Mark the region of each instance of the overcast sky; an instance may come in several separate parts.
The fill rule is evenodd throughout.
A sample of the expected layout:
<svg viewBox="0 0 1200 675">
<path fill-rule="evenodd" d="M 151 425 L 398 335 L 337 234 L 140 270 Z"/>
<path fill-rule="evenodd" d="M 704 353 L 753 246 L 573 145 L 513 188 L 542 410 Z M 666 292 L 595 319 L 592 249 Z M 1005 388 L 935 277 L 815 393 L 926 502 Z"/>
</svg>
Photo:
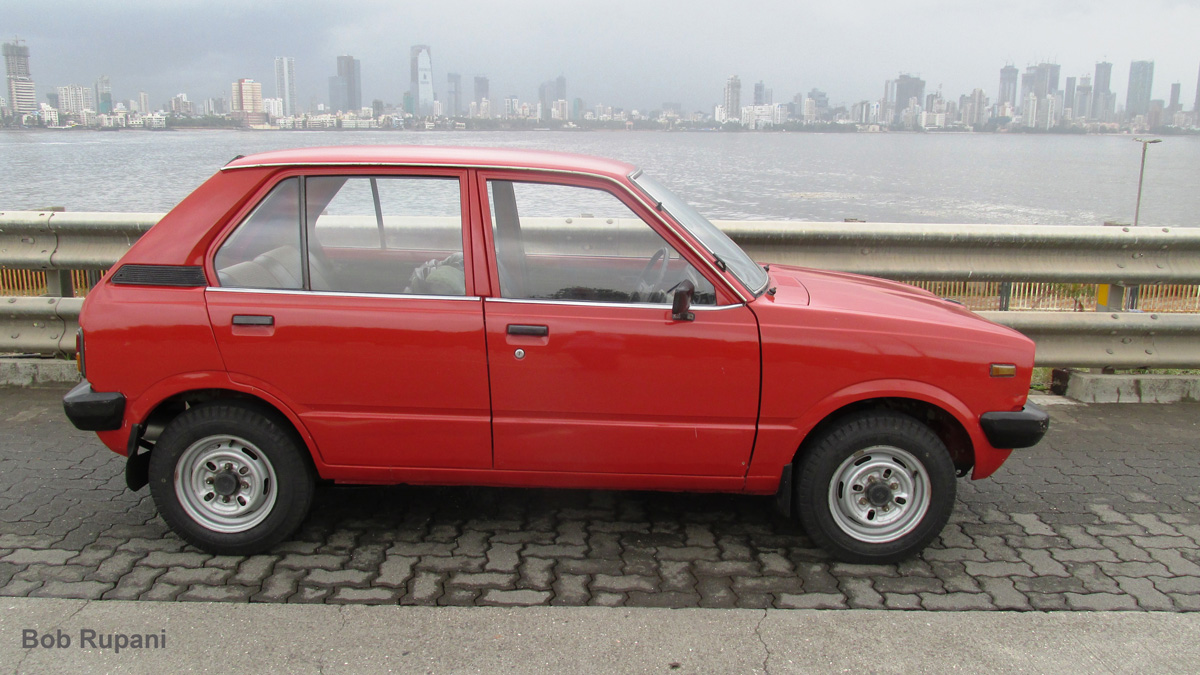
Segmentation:
<svg viewBox="0 0 1200 675">
<path fill-rule="evenodd" d="M 473 75 L 489 76 L 493 100 L 515 94 L 523 100 L 535 99 L 539 83 L 564 74 L 569 97 L 626 108 L 656 109 L 665 101 L 707 111 L 720 100 L 725 78 L 740 75 L 745 104 L 756 81 L 765 81 L 779 103 L 815 87 L 827 92 L 833 104 L 880 98 L 886 80 L 902 72 L 915 73 L 950 99 L 979 87 L 996 99 L 1000 68 L 1008 62 L 1020 68 L 1042 61 L 1061 63 L 1062 77 L 1092 73 L 1097 60 L 1113 62 L 1113 87 L 1123 105 L 1130 60 L 1155 60 L 1153 97 L 1167 99 L 1172 82 L 1181 82 L 1185 109 L 1195 101 L 1200 55 L 1200 0 L 1011 0 L 795 1 L 511 0 L 475 1 L 323 0 L 52 0 L 46 3 L 0 0 L 0 38 L 21 37 L 31 49 L 31 69 L 41 99 L 57 85 L 92 85 L 99 75 L 109 75 L 115 100 L 129 99 L 146 90 L 155 106 L 183 91 L 194 101 L 230 95 L 230 82 L 243 77 L 263 82 L 263 96 L 275 96 L 273 57 L 295 57 L 299 103 L 325 102 L 337 54 L 360 58 L 364 104 L 376 98 L 399 104 L 409 84 L 409 48 L 416 43 L 431 46 L 436 94 L 443 98 L 447 72 L 460 72 L 468 98 Z"/>
</svg>

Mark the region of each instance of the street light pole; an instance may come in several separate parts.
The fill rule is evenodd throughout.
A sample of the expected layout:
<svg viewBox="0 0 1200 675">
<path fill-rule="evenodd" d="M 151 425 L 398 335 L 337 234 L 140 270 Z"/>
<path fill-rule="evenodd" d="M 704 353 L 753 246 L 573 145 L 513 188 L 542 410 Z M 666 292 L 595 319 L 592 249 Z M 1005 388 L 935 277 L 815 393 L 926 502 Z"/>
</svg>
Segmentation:
<svg viewBox="0 0 1200 675">
<path fill-rule="evenodd" d="M 1148 144 L 1160 143 L 1162 139 L 1148 139 L 1134 138 L 1135 142 L 1139 142 L 1143 144 L 1141 160 L 1141 167 L 1139 175 L 1139 181 L 1137 199 L 1135 210 L 1134 228 L 1138 226 L 1140 213 L 1140 203 L 1142 192 L 1146 156 Z"/>
</svg>

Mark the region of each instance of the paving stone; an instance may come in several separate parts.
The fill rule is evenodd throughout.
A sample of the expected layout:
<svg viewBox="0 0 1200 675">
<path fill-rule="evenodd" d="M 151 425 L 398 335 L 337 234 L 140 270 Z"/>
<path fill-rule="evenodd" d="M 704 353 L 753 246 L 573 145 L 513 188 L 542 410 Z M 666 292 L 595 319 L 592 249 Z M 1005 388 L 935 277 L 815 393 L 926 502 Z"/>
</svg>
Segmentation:
<svg viewBox="0 0 1200 675">
<path fill-rule="evenodd" d="M 657 584 L 657 579 L 653 577 L 634 575 L 610 576 L 612 575 L 596 575 L 590 586 L 595 590 L 618 592 L 640 591 L 647 592 L 653 592 Z"/>
<path fill-rule="evenodd" d="M 114 587 L 113 583 L 94 581 L 87 581 L 69 582 L 52 580 L 47 582 L 29 595 L 35 597 L 91 599 L 98 599 L 107 591 Z"/>
<path fill-rule="evenodd" d="M 149 590 L 142 594 L 140 599 L 160 601 L 175 600 L 182 592 L 186 590 L 186 586 L 178 585 L 156 581 Z"/>
<path fill-rule="evenodd" d="M 149 552 L 160 551 L 173 552 L 182 550 L 186 545 L 182 540 L 169 538 L 152 539 L 140 538 L 131 538 L 121 543 L 118 547 L 123 550 L 127 550 L 141 552 Z"/>
<path fill-rule="evenodd" d="M 395 590 L 386 588 L 355 588 L 343 587 L 337 589 L 329 599 L 330 603 L 364 604 L 395 604 L 399 593 Z"/>
<path fill-rule="evenodd" d="M 518 577 L 513 573 L 496 573 L 460 573 L 452 574 L 446 583 L 449 585 L 475 588 L 496 587 L 500 588 L 511 587 Z"/>
<path fill-rule="evenodd" d="M 1150 563 L 1132 562 L 1110 563 L 1102 562 L 1097 564 L 1102 571 L 1110 577 L 1125 576 L 1132 577 L 1165 576 L 1169 574 L 1168 569 L 1162 563 L 1154 562 Z"/>
<path fill-rule="evenodd" d="M 40 549 L 51 548 L 63 538 L 59 536 L 43 535 L 31 534 L 33 535 L 25 535 L 6 533 L 0 535 L 0 549 L 16 549 L 20 548 L 31 549 Z"/>
<path fill-rule="evenodd" d="M 215 585 L 223 583 L 230 575 L 228 571 L 216 568 L 200 568 L 196 569 L 180 567 L 169 568 L 164 575 L 159 578 L 159 582 L 176 585 L 187 586 L 195 584 L 202 584 Z"/>
<path fill-rule="evenodd" d="M 903 610 L 919 610 L 923 609 L 920 603 L 920 599 L 919 595 L 912 594 L 892 593 L 883 593 L 884 602 L 886 609 Z"/>
<path fill-rule="evenodd" d="M 213 556 L 204 553 L 184 552 L 170 552 L 154 551 L 149 553 L 141 560 L 140 565 L 150 567 L 200 567 Z"/>
<path fill-rule="evenodd" d="M 56 549 L 40 549 L 20 548 L 3 557 L 0 561 L 21 565 L 38 564 L 61 565 L 79 555 L 79 551 Z"/>
<path fill-rule="evenodd" d="M 345 555 L 323 554 L 305 554 L 289 553 L 275 565 L 281 568 L 308 569 L 325 569 L 329 570 L 340 569 L 349 558 Z"/>
<path fill-rule="evenodd" d="M 734 577 L 732 581 L 732 588 L 742 601 L 751 593 L 767 593 L 771 594 L 788 593 L 799 593 L 803 591 L 803 582 L 799 577 L 793 576 L 788 577 L 780 576 L 752 576 L 748 577 Z M 746 606 L 744 603 L 738 606 Z"/>
<path fill-rule="evenodd" d="M 1029 563 L 1021 562 L 1017 563 L 1009 562 L 982 562 L 966 561 L 964 565 L 967 574 L 973 577 L 999 577 L 1022 576 L 1036 576 Z"/>
<path fill-rule="evenodd" d="M 842 579 L 841 587 L 848 600 L 848 604 L 851 608 L 862 609 L 876 609 L 883 608 L 883 597 L 872 585 L 871 580 L 866 578 L 851 578 Z"/>
<path fill-rule="evenodd" d="M 665 592 L 695 592 L 696 577 L 691 573 L 691 567 L 687 562 L 677 561 L 661 561 L 659 573 L 662 582 L 659 590 Z"/>
<path fill-rule="evenodd" d="M 1158 590 L 1150 579 L 1138 578 L 1116 577 L 1115 579 L 1122 591 L 1134 597 L 1139 607 L 1146 610 L 1155 611 L 1168 611 L 1175 608 L 1170 598 Z"/>
<path fill-rule="evenodd" d="M 1034 574 L 1038 576 L 1071 576 L 1066 569 L 1061 563 L 1053 559 L 1048 551 L 1042 550 L 1026 550 L 1020 552 L 1021 558 L 1028 563 Z"/>
<path fill-rule="evenodd" d="M 443 591 L 442 586 L 442 575 L 422 570 L 415 575 L 409 585 L 409 594 L 407 598 L 411 600 L 412 604 L 434 604 Z"/>
<path fill-rule="evenodd" d="M 516 606 L 528 606 L 546 604 L 552 595 L 549 591 L 540 591 L 528 589 L 510 590 L 488 589 L 481 597 L 481 603 L 489 605 Z"/>
<path fill-rule="evenodd" d="M 285 569 L 273 573 L 263 581 L 260 592 L 251 598 L 257 602 L 285 602 L 298 592 L 300 579 L 307 573 L 303 570 L 291 569 Z"/>
<path fill-rule="evenodd" d="M 1015 588 L 1013 580 L 1006 578 L 982 578 L 980 582 L 985 592 L 990 596 L 995 607 L 1004 610 L 1026 610 L 1032 608 L 1029 599 Z"/>
<path fill-rule="evenodd" d="M 166 569 L 157 568 L 135 567 L 121 577 L 115 587 L 105 593 L 101 597 L 106 600 L 137 600 L 150 590 L 157 578 L 166 572 Z"/>
<path fill-rule="evenodd" d="M 924 593 L 920 594 L 922 606 L 928 610 L 947 610 L 951 611 L 984 610 L 997 608 L 992 602 L 990 596 L 985 593 L 970 593 L 956 592 L 943 594 Z"/>
<path fill-rule="evenodd" d="M 262 584 L 272 570 L 279 557 L 272 555 L 257 555 L 246 558 L 238 565 L 236 574 L 229 579 L 231 583 L 246 585 L 257 585 Z"/>
<path fill-rule="evenodd" d="M 312 569 L 304 579 L 304 583 L 317 586 L 364 586 L 374 577 L 375 573 L 358 570 L 337 570 L 333 571 L 322 569 Z"/>
<path fill-rule="evenodd" d="M 874 580 L 874 588 L 879 592 L 885 594 L 891 593 L 898 594 L 939 593 L 945 591 L 943 583 L 940 579 L 927 577 L 893 577 L 891 578 L 882 578 Z"/>
<path fill-rule="evenodd" d="M 628 594 L 626 606 L 639 607 L 647 607 L 670 608 L 674 609 L 683 608 L 697 607 L 699 602 L 699 596 L 693 593 L 675 592 L 662 592 L 648 593 L 637 591 L 633 591 Z M 738 596 L 742 602 L 741 606 L 750 606 L 746 602 L 747 598 Z"/>
<path fill-rule="evenodd" d="M 696 585 L 696 590 L 700 596 L 699 606 L 714 608 L 727 608 L 736 606 L 737 597 L 731 588 L 731 580 L 727 577 L 704 577 L 699 579 Z"/>
<path fill-rule="evenodd" d="M 594 592 L 590 603 L 592 606 L 611 607 L 619 607 L 624 605 L 626 601 L 626 595 L 623 593 L 599 592 Z"/>
<path fill-rule="evenodd" d="M 666 561 L 696 561 L 700 560 L 711 561 L 719 560 L 720 556 L 720 551 L 713 547 L 686 546 L 688 547 L 668 548 L 660 548 L 657 553 L 659 559 Z"/>
<path fill-rule="evenodd" d="M 557 568 L 561 573 L 586 575 L 591 574 L 597 574 L 620 575 L 624 568 L 624 560 L 608 560 L 587 558 L 582 560 L 570 559 L 557 560 Z"/>
<path fill-rule="evenodd" d="M 552 585 L 554 578 L 553 570 L 555 561 L 550 559 L 536 558 L 527 558 L 518 569 L 520 576 L 516 586 L 523 588 L 528 588 L 540 590 L 548 590 Z"/>
<path fill-rule="evenodd" d="M 297 591 L 288 597 L 287 602 L 298 604 L 323 604 L 332 593 L 333 589 L 322 587 L 316 587 L 300 586 Z"/>
<path fill-rule="evenodd" d="M 1051 557 L 1063 562 L 1118 562 L 1116 555 L 1112 550 L 1100 548 L 1098 549 L 1086 548 L 1080 549 L 1054 549 L 1050 550 Z"/>
<path fill-rule="evenodd" d="M 249 599 L 256 589 L 247 586 L 235 585 L 210 586 L 205 585 L 193 585 L 186 591 L 178 596 L 177 600 L 186 601 L 219 602 L 243 602 Z"/>
<path fill-rule="evenodd" d="M 1200 576 L 1200 565 L 1197 564 L 1183 557 L 1179 550 L 1159 549 L 1152 549 L 1148 551 L 1154 559 L 1165 566 L 1172 575 L 1196 576 Z"/>
<path fill-rule="evenodd" d="M 1036 513 L 1014 513 L 1010 515 L 1014 522 L 1021 526 L 1027 534 L 1034 536 L 1047 536 L 1052 537 L 1057 536 L 1055 530 L 1044 523 Z"/>
<path fill-rule="evenodd" d="M 824 594 L 841 596 L 837 578 L 829 572 L 828 566 L 822 563 L 797 564 L 797 572 L 803 582 L 803 587 L 806 593 Z"/>
<path fill-rule="evenodd" d="M 696 575 L 711 576 L 752 575 L 758 574 L 758 565 L 750 561 L 725 561 L 713 562 L 700 560 L 693 563 L 693 569 Z"/>
<path fill-rule="evenodd" d="M 553 586 L 553 594 L 552 605 L 583 606 L 588 604 L 591 594 L 588 588 L 588 579 L 587 575 L 571 574 L 559 574 Z"/>
<path fill-rule="evenodd" d="M 983 562 L 987 559 L 985 552 L 980 549 L 974 548 L 947 548 L 945 549 L 927 549 L 921 553 L 922 557 L 927 561 L 934 562 L 959 562 L 968 561 Z"/>
<path fill-rule="evenodd" d="M 785 609 L 847 609 L 847 601 L 845 596 L 841 594 L 819 593 L 804 593 L 802 594 L 782 594 L 776 603 L 779 607 Z"/>
<path fill-rule="evenodd" d="M 412 575 L 413 568 L 419 559 L 413 557 L 389 556 L 380 564 L 379 573 L 374 582 L 377 585 L 391 587 L 402 587 Z"/>
<path fill-rule="evenodd" d="M 1087 594 L 1065 593 L 1064 597 L 1068 606 L 1072 609 L 1081 610 L 1103 611 L 1108 610 L 1131 610 L 1138 609 L 1137 601 L 1131 596 L 1108 593 L 1093 593 Z"/>
<path fill-rule="evenodd" d="M 487 553 L 487 560 L 484 569 L 490 571 L 511 572 L 516 570 L 521 561 L 519 555 L 520 545 L 510 544 L 493 544 Z"/>
</svg>

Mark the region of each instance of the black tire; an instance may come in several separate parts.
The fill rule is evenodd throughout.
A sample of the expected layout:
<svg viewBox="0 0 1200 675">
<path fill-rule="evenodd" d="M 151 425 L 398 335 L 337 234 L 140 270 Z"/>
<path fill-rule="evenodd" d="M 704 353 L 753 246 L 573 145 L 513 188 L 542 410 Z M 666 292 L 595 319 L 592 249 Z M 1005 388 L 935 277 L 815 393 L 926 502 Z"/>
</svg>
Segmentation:
<svg viewBox="0 0 1200 675">
<path fill-rule="evenodd" d="M 314 492 L 315 474 L 307 453 L 293 433 L 276 415 L 231 402 L 214 402 L 191 407 L 168 424 L 151 453 L 149 471 L 151 494 L 162 517 L 183 539 L 203 550 L 218 555 L 250 555 L 263 552 L 295 532 L 308 514 Z"/>
<path fill-rule="evenodd" d="M 853 563 L 892 563 L 914 556 L 942 531 L 954 508 L 956 491 L 956 471 L 944 443 L 926 426 L 908 415 L 892 411 L 867 411 L 849 416 L 814 440 L 812 447 L 799 461 L 795 495 L 800 521 L 811 538 L 841 561 Z"/>
</svg>

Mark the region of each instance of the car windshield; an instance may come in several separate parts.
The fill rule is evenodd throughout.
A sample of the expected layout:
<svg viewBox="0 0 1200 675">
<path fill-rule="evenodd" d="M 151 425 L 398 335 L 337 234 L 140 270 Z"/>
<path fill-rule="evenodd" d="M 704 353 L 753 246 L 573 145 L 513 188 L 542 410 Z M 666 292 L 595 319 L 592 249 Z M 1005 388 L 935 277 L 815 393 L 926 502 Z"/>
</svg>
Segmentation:
<svg viewBox="0 0 1200 675">
<path fill-rule="evenodd" d="M 674 194 L 658 182 L 639 170 L 631 175 L 631 179 L 689 232 L 735 275 L 739 281 L 756 295 L 762 292 L 768 284 L 768 277 L 764 269 L 757 264 L 731 239 L 685 201 Z"/>
</svg>

